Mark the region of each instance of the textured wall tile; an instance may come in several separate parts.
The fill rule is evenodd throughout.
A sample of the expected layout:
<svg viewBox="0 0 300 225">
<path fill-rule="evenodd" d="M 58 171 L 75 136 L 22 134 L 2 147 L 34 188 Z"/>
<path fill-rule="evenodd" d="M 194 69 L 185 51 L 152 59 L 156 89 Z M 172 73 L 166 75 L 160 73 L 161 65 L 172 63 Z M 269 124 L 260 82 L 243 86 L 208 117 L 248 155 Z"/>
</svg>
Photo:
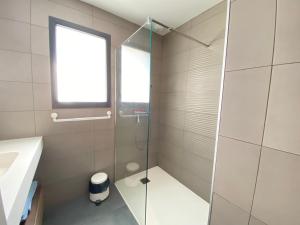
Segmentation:
<svg viewBox="0 0 300 225">
<path fill-rule="evenodd" d="M 202 113 L 186 112 L 185 115 L 185 120 L 184 129 L 187 131 L 193 132 L 208 137 L 215 138 L 217 125 L 217 115 L 203 114 Z"/>
<path fill-rule="evenodd" d="M 185 151 L 189 151 L 201 157 L 208 159 L 213 160 L 214 156 L 215 146 L 215 140 L 214 138 L 210 138 L 202 135 L 191 132 L 185 131 L 184 134 L 184 147 Z"/>
</svg>

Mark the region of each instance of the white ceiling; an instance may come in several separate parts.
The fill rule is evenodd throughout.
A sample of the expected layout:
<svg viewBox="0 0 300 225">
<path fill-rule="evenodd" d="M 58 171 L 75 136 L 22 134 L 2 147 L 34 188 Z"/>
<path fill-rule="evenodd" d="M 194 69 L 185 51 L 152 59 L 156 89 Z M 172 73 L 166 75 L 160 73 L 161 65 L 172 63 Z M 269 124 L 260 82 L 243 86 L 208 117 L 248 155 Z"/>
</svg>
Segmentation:
<svg viewBox="0 0 300 225">
<path fill-rule="evenodd" d="M 203 12 L 222 1 L 223 0 L 80 0 L 90 4 L 116 15 L 136 24 L 141 25 L 145 23 L 148 16 L 161 22 L 171 27 L 176 28 Z"/>
</svg>

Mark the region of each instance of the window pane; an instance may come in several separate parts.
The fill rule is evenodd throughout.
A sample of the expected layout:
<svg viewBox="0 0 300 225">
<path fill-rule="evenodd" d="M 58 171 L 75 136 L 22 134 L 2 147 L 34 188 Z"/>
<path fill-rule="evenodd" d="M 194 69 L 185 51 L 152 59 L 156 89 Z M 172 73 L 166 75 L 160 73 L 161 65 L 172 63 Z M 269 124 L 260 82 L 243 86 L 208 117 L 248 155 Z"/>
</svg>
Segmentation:
<svg viewBox="0 0 300 225">
<path fill-rule="evenodd" d="M 107 44 L 104 38 L 59 25 L 56 25 L 56 50 L 57 98 L 58 102 L 92 102 L 96 103 L 107 102 L 107 61 L 106 54 Z"/>
<path fill-rule="evenodd" d="M 150 81 L 150 55 L 149 53 L 132 47 L 122 46 L 121 71 L 121 102 L 142 103 L 149 103 Z"/>
</svg>

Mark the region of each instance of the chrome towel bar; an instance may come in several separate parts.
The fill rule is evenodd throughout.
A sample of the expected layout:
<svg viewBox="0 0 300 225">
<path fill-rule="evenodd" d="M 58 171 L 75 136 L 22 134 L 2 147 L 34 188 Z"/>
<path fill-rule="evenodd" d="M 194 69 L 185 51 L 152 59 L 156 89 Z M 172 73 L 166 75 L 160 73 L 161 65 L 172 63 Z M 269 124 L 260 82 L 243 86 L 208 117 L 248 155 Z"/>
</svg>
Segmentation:
<svg viewBox="0 0 300 225">
<path fill-rule="evenodd" d="M 80 121 L 96 120 L 111 119 L 111 113 L 112 115 L 111 111 L 107 111 L 107 116 L 95 117 L 88 117 L 74 118 L 58 119 L 57 116 L 58 118 L 58 113 L 51 113 L 51 117 L 54 123 L 55 122 L 63 122 Z"/>
</svg>

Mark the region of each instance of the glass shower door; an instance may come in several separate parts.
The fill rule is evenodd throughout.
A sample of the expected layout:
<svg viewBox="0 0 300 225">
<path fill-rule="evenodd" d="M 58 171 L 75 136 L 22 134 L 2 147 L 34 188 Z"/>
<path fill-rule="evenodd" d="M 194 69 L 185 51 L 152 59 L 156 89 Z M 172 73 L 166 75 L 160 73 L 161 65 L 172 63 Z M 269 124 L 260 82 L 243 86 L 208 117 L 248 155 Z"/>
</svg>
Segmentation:
<svg viewBox="0 0 300 225">
<path fill-rule="evenodd" d="M 115 184 L 139 225 L 145 225 L 147 182 L 148 156 L 148 148 L 150 116 L 151 63 L 152 29 L 150 20 L 129 38 L 125 41 L 117 51 L 117 56 L 116 95 L 116 121 L 115 126 L 116 130 L 115 147 Z"/>
</svg>

